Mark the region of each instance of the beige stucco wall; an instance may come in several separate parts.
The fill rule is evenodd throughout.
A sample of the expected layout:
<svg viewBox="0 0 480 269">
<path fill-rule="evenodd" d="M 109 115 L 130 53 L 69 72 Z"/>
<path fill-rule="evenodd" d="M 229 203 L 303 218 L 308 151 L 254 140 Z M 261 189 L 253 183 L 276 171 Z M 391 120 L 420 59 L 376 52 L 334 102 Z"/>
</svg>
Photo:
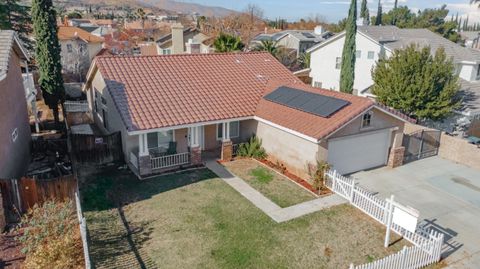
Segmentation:
<svg viewBox="0 0 480 269">
<path fill-rule="evenodd" d="M 476 145 L 470 144 L 467 140 L 455 137 L 449 136 L 442 132 L 442 134 L 440 142 L 440 146 L 438 155 L 442 158 L 466 165 L 473 168 L 480 170 L 480 149 Z"/>
</svg>

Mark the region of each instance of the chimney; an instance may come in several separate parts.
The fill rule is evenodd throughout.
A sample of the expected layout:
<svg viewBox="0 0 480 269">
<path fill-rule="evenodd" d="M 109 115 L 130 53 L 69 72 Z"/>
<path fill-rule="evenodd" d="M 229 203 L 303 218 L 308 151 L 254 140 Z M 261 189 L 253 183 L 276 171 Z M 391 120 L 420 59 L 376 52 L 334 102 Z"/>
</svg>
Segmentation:
<svg viewBox="0 0 480 269">
<path fill-rule="evenodd" d="M 184 53 L 184 41 L 183 32 L 184 28 L 182 24 L 178 23 L 176 23 L 171 26 L 172 40 L 172 54 L 180 54 Z"/>
<path fill-rule="evenodd" d="M 325 31 L 322 25 L 317 25 L 314 29 L 314 33 L 317 35 L 322 35 Z"/>
</svg>

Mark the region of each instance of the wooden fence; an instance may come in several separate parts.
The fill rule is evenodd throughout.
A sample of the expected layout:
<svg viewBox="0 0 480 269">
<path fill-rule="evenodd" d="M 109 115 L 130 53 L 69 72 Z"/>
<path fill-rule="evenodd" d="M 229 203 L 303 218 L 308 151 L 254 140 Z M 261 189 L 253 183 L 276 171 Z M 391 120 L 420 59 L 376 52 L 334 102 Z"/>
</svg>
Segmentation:
<svg viewBox="0 0 480 269">
<path fill-rule="evenodd" d="M 74 194 L 77 189 L 77 181 L 75 175 L 68 175 L 50 179 L 42 179 L 26 177 L 18 179 L 0 180 L 0 186 L 3 198 L 5 202 L 5 208 L 11 213 L 15 214 L 15 211 L 20 211 L 17 213 L 22 213 L 26 212 L 37 203 L 41 204 L 46 201 L 52 199 L 63 200 L 70 199 L 74 200 Z"/>
<path fill-rule="evenodd" d="M 348 200 L 351 204 L 382 224 L 392 228 L 390 229 L 413 244 L 413 247 L 407 248 L 396 254 L 388 256 L 383 259 L 367 264 L 356 266 L 351 265 L 350 268 L 359 269 L 366 269 L 387 268 L 391 269 L 416 268 L 420 268 L 438 262 L 441 257 L 441 251 L 444 235 L 433 230 L 428 231 L 421 227 L 417 227 L 416 231 L 412 232 L 390 221 L 393 210 L 393 200 L 383 200 L 378 198 L 370 191 L 356 184 L 355 179 L 343 176 L 333 170 L 330 170 L 325 173 L 326 177 L 325 185 L 334 192 Z"/>
<path fill-rule="evenodd" d="M 71 144 L 72 156 L 75 161 L 81 163 L 88 163 L 103 164 L 117 162 L 123 160 L 123 156 L 121 136 L 120 131 L 109 135 L 105 135 L 101 136 L 95 135 L 71 134 L 69 135 Z"/>
</svg>

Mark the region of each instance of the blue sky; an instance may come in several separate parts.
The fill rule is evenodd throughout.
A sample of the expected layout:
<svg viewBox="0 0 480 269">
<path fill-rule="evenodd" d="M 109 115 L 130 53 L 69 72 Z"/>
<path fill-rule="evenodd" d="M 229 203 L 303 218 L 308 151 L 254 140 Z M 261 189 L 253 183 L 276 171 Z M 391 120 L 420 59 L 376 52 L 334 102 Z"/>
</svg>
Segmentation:
<svg viewBox="0 0 480 269">
<path fill-rule="evenodd" d="M 190 2 L 208 5 L 225 7 L 231 9 L 238 10 L 242 10 L 250 3 L 256 4 L 263 8 L 266 17 L 270 18 L 281 17 L 290 20 L 295 20 L 302 17 L 312 16 L 318 14 L 322 16 L 328 21 L 337 21 L 346 16 L 350 2 L 350 0 L 176 0 L 179 2 Z M 447 7 L 451 10 L 451 14 L 455 14 L 456 12 L 465 17 L 469 16 L 470 21 L 480 22 L 480 9 L 476 6 L 469 5 L 469 0 L 399 0 L 399 5 L 406 5 L 415 10 L 427 8 L 439 7 L 443 4 L 447 4 Z M 368 0 L 370 12 L 371 15 L 375 15 L 377 8 L 377 0 Z M 394 0 L 381 0 L 383 4 L 384 10 L 389 10 L 393 5 Z"/>
</svg>

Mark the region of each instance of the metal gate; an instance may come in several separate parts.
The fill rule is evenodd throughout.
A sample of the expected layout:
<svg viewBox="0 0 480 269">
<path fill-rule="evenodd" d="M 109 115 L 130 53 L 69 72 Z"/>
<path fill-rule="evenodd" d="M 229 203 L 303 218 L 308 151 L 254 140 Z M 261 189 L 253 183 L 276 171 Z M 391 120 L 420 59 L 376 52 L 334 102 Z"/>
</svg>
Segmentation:
<svg viewBox="0 0 480 269">
<path fill-rule="evenodd" d="M 435 130 L 422 130 L 404 136 L 403 145 L 405 148 L 404 163 L 406 163 L 437 155 L 440 144 L 441 131 Z"/>
</svg>

